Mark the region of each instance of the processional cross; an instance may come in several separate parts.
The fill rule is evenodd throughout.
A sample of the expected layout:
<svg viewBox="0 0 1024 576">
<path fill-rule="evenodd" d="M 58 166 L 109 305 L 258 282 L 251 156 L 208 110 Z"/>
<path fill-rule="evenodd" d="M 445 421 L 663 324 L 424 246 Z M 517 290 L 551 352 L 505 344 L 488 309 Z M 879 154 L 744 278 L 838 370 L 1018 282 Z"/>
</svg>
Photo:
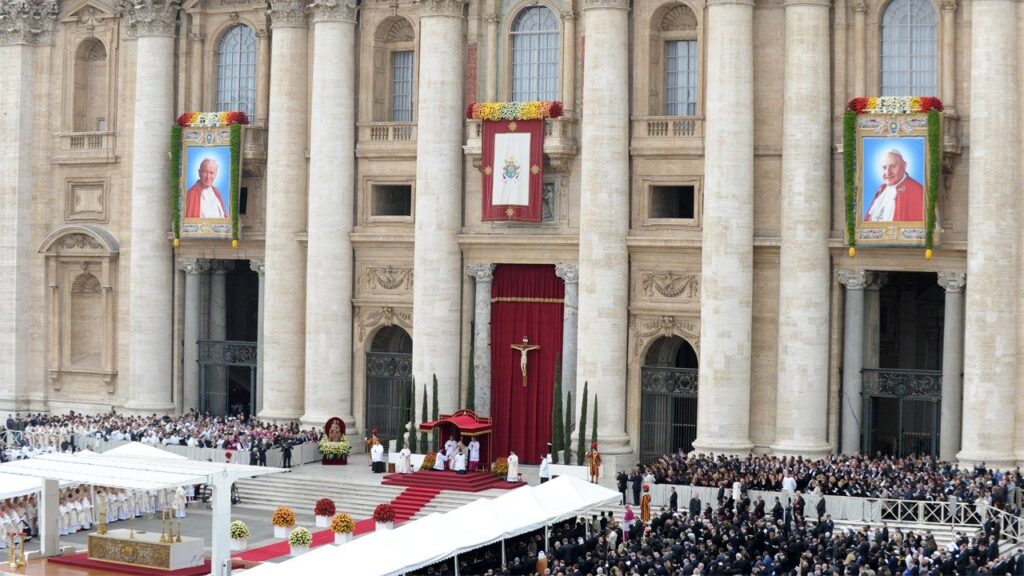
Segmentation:
<svg viewBox="0 0 1024 576">
<path fill-rule="evenodd" d="M 527 375 L 528 353 L 529 351 L 540 349 L 539 345 L 530 344 L 527 337 L 523 337 L 522 344 L 511 344 L 511 348 L 520 351 L 521 355 L 520 364 L 522 376 L 522 383 L 524 388 L 527 387 Z"/>
</svg>

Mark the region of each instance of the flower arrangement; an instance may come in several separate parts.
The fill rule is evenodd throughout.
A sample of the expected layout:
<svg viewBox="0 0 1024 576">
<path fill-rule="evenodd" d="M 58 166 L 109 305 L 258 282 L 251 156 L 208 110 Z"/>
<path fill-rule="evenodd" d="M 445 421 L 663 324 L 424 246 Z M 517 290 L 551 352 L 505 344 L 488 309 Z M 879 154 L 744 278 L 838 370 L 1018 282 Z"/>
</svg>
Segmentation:
<svg viewBox="0 0 1024 576">
<path fill-rule="evenodd" d="M 473 103 L 467 106 L 466 115 L 467 119 L 492 121 L 513 120 L 542 120 L 548 118 L 557 118 L 563 115 L 563 104 L 559 101 L 531 101 L 529 102 L 497 102 Z"/>
<path fill-rule="evenodd" d="M 333 459 L 348 456 L 351 452 L 351 445 L 346 436 L 342 436 L 340 441 L 336 442 L 329 441 L 326 436 L 320 442 L 318 446 L 319 451 L 324 457 Z"/>
<path fill-rule="evenodd" d="M 382 503 L 377 505 L 373 513 L 373 519 L 377 522 L 394 522 L 394 509 L 388 504 Z"/>
<path fill-rule="evenodd" d="M 428 452 L 421 464 L 420 469 L 423 470 L 429 470 L 433 468 L 436 462 L 436 452 Z"/>
<path fill-rule="evenodd" d="M 315 516 L 334 516 L 336 509 L 335 504 L 330 498 L 322 498 L 315 503 Z"/>
<path fill-rule="evenodd" d="M 345 533 L 350 534 L 354 532 L 355 524 L 351 516 L 345 513 L 339 513 L 334 516 L 331 523 L 331 529 L 334 534 Z"/>
<path fill-rule="evenodd" d="M 234 124 L 249 125 L 249 120 L 246 114 L 240 111 L 232 111 L 230 112 L 188 112 L 181 115 L 177 118 L 176 123 L 182 127 L 212 127 L 229 126 Z"/>
<path fill-rule="evenodd" d="M 236 540 L 246 540 L 250 538 L 250 532 L 246 524 L 239 520 L 231 522 L 229 530 L 230 530 L 229 534 L 231 539 Z"/>
<path fill-rule="evenodd" d="M 943 104 L 939 98 L 926 96 L 891 96 L 887 97 L 860 97 L 852 99 L 848 104 L 847 110 L 858 113 L 883 114 L 895 114 L 926 113 L 932 110 L 943 111 Z"/>
<path fill-rule="evenodd" d="M 503 479 L 507 477 L 508 473 L 508 461 L 506 457 L 499 457 L 491 466 L 491 473 L 496 476 Z"/>
<path fill-rule="evenodd" d="M 289 508 L 281 506 L 277 508 L 274 513 L 272 519 L 272 525 L 278 527 L 291 527 L 295 525 L 296 519 L 294 512 Z"/>
<path fill-rule="evenodd" d="M 289 535 L 289 542 L 291 546 L 308 546 L 311 544 L 312 538 L 311 532 L 307 528 L 299 527 L 292 530 Z"/>
</svg>

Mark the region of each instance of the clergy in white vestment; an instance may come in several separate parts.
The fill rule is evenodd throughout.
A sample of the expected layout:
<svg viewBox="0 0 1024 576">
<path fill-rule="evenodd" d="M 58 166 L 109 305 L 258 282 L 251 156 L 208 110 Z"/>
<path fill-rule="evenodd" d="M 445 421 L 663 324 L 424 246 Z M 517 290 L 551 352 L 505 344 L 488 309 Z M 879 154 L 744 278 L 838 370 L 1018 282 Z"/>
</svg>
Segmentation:
<svg viewBox="0 0 1024 576">
<path fill-rule="evenodd" d="M 466 462 L 467 460 L 465 452 L 460 450 L 455 453 L 454 460 L 452 468 L 458 474 L 466 474 Z"/>
<path fill-rule="evenodd" d="M 480 458 L 480 444 L 475 437 L 470 440 L 468 445 L 469 453 L 469 469 L 474 472 L 478 469 Z"/>
<path fill-rule="evenodd" d="M 59 513 L 58 520 L 59 535 L 66 535 L 70 533 L 70 529 L 69 528 L 70 524 L 69 509 L 65 501 L 61 501 L 58 508 Z"/>
<path fill-rule="evenodd" d="M 69 501 L 69 505 L 72 509 L 72 515 L 74 519 L 73 526 L 73 531 L 77 532 L 83 528 L 85 519 L 84 510 L 80 501 L 73 498 Z"/>
<path fill-rule="evenodd" d="M 506 480 L 509 482 L 518 482 L 518 467 L 519 461 L 518 457 L 514 451 L 510 451 L 507 461 L 508 467 L 508 471 Z"/>
<path fill-rule="evenodd" d="M 80 522 L 83 528 L 87 530 L 91 528 L 91 524 L 94 522 L 93 513 L 93 506 L 88 497 L 83 495 L 79 501 L 82 507 L 83 513 Z"/>
<path fill-rule="evenodd" d="M 436 454 L 435 463 L 433 469 L 437 471 L 441 471 L 445 470 L 447 459 L 444 452 L 439 452 Z"/>
<path fill-rule="evenodd" d="M 411 450 L 405 445 L 399 453 L 400 458 L 399 461 L 399 472 L 403 474 L 407 474 L 412 472 L 411 455 Z"/>
<path fill-rule="evenodd" d="M 117 516 L 118 520 L 126 520 L 130 517 L 129 500 L 128 496 L 125 490 L 121 490 L 116 494 L 117 506 Z"/>
<path fill-rule="evenodd" d="M 175 490 L 174 497 L 174 509 L 175 517 L 180 518 L 186 517 L 186 507 L 187 501 L 184 488 L 180 486 Z"/>
<path fill-rule="evenodd" d="M 384 472 L 384 468 L 383 459 L 384 449 L 381 443 L 378 442 L 373 445 L 370 451 L 373 472 L 380 473 Z"/>
</svg>

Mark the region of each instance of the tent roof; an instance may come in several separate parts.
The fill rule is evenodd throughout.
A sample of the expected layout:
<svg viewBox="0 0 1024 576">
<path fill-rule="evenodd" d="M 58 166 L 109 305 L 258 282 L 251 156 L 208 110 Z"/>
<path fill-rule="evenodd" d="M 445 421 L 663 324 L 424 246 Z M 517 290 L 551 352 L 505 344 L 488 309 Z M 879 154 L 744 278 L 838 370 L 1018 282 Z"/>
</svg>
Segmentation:
<svg viewBox="0 0 1024 576">
<path fill-rule="evenodd" d="M 420 431 L 428 431 L 437 426 L 446 425 L 452 425 L 459 429 L 462 435 L 472 436 L 489 434 L 491 431 L 492 422 L 490 418 L 477 416 L 472 410 L 460 410 L 450 415 L 442 415 L 436 420 L 421 423 L 419 427 Z"/>
<path fill-rule="evenodd" d="M 41 490 L 41 482 L 39 479 L 8 474 L 0 474 L 0 500 L 37 492 Z"/>
<path fill-rule="evenodd" d="M 157 490 L 192 484 L 208 483 L 213 475 L 221 475 L 233 478 L 253 477 L 273 473 L 286 472 L 284 469 L 174 459 L 163 456 L 159 458 L 110 456 L 100 454 L 74 456 L 70 454 L 53 453 L 33 458 L 0 464 L 0 472 L 27 477 L 139 490 Z"/>
<path fill-rule="evenodd" d="M 152 446 L 138 442 L 130 442 L 117 447 L 102 453 L 103 458 L 117 457 L 126 458 L 148 458 L 182 460 L 187 460 L 187 457 Z"/>
</svg>

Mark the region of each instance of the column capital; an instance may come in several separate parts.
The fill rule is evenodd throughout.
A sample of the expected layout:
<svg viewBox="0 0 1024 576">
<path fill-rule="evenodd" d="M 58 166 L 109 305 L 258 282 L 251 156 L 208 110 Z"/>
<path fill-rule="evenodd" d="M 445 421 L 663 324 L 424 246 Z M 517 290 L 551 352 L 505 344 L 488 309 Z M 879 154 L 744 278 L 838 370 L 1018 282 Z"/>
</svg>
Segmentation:
<svg viewBox="0 0 1024 576">
<path fill-rule="evenodd" d="M 8 0 L 0 4 L 0 45 L 29 44 L 49 43 L 51 36 L 51 32 L 58 13 L 57 0 Z"/>
<path fill-rule="evenodd" d="M 211 273 L 221 275 L 234 270 L 234 261 L 230 260 L 210 260 L 210 269 Z"/>
<path fill-rule="evenodd" d="M 307 15 L 309 8 L 308 0 L 269 0 L 269 6 L 268 13 L 271 17 L 271 27 L 274 29 L 278 28 L 297 27 L 303 28 L 308 26 Z"/>
<path fill-rule="evenodd" d="M 209 268 L 209 260 L 197 258 L 178 258 L 176 261 L 176 267 L 188 274 L 198 274 L 207 271 Z"/>
<path fill-rule="evenodd" d="M 250 269 L 255 272 L 261 277 L 263 277 L 265 273 L 265 262 L 264 258 L 250 258 L 249 262 L 250 264 Z"/>
<path fill-rule="evenodd" d="M 312 20 L 314 23 L 321 22 L 338 22 L 355 23 L 358 7 L 355 1 L 347 0 L 314 0 L 310 5 L 310 10 L 312 14 Z"/>
<path fill-rule="evenodd" d="M 861 15 L 866 14 L 867 7 L 866 6 L 866 2 L 863 0 L 854 0 L 851 5 L 852 9 L 855 14 L 859 14 Z"/>
<path fill-rule="evenodd" d="M 421 17 L 434 16 L 443 16 L 462 17 L 465 4 L 465 0 L 414 0 L 420 7 L 421 13 Z"/>
<path fill-rule="evenodd" d="M 734 4 L 747 5 L 751 7 L 755 7 L 755 0 L 707 0 L 707 6 L 709 7 L 717 5 L 725 5 Z"/>
<path fill-rule="evenodd" d="M 497 25 L 500 20 L 498 14 L 494 13 L 490 13 L 486 15 L 485 20 L 486 23 L 492 25 Z"/>
<path fill-rule="evenodd" d="M 576 12 L 570 9 L 571 10 L 563 10 L 560 14 L 561 19 L 565 22 L 573 22 L 577 16 Z"/>
<path fill-rule="evenodd" d="M 963 291 L 966 285 L 966 274 L 961 272 L 938 272 L 938 284 L 948 292 L 957 293 Z"/>
<path fill-rule="evenodd" d="M 489 282 L 493 281 L 493 271 L 496 265 L 488 263 L 482 263 L 478 264 L 470 264 L 465 266 L 465 270 L 466 274 L 474 278 L 476 283 Z"/>
<path fill-rule="evenodd" d="M 189 40 L 194 43 L 201 44 L 205 42 L 206 38 L 206 34 L 203 32 L 191 32 L 187 35 Z"/>
<path fill-rule="evenodd" d="M 177 19 L 177 14 L 180 7 L 180 0 L 118 0 L 116 11 L 125 19 L 127 30 L 130 36 L 152 36 L 157 35 L 174 36 Z"/>
<path fill-rule="evenodd" d="M 629 7 L 629 3 L 628 0 L 584 0 L 583 10 L 585 11 L 591 9 L 619 9 L 628 11 Z"/>
<path fill-rule="evenodd" d="M 845 286 L 847 290 L 863 290 L 871 279 L 871 273 L 864 270 L 841 269 L 837 271 L 837 278 L 841 284 Z"/>
<path fill-rule="evenodd" d="M 940 4 L 941 10 L 945 12 L 955 12 L 958 6 L 957 0 L 942 0 Z"/>
<path fill-rule="evenodd" d="M 563 263 L 559 264 L 556 264 L 555 270 L 556 274 L 559 278 L 562 278 L 565 284 L 577 283 L 579 278 L 579 268 L 578 264 L 570 264 Z"/>
<path fill-rule="evenodd" d="M 813 5 L 825 7 L 832 7 L 832 0 L 783 0 L 783 6 L 785 7 L 799 5 Z"/>
<path fill-rule="evenodd" d="M 888 283 L 889 276 L 887 272 L 868 272 L 867 284 L 865 286 L 865 290 L 879 290 Z"/>
</svg>

